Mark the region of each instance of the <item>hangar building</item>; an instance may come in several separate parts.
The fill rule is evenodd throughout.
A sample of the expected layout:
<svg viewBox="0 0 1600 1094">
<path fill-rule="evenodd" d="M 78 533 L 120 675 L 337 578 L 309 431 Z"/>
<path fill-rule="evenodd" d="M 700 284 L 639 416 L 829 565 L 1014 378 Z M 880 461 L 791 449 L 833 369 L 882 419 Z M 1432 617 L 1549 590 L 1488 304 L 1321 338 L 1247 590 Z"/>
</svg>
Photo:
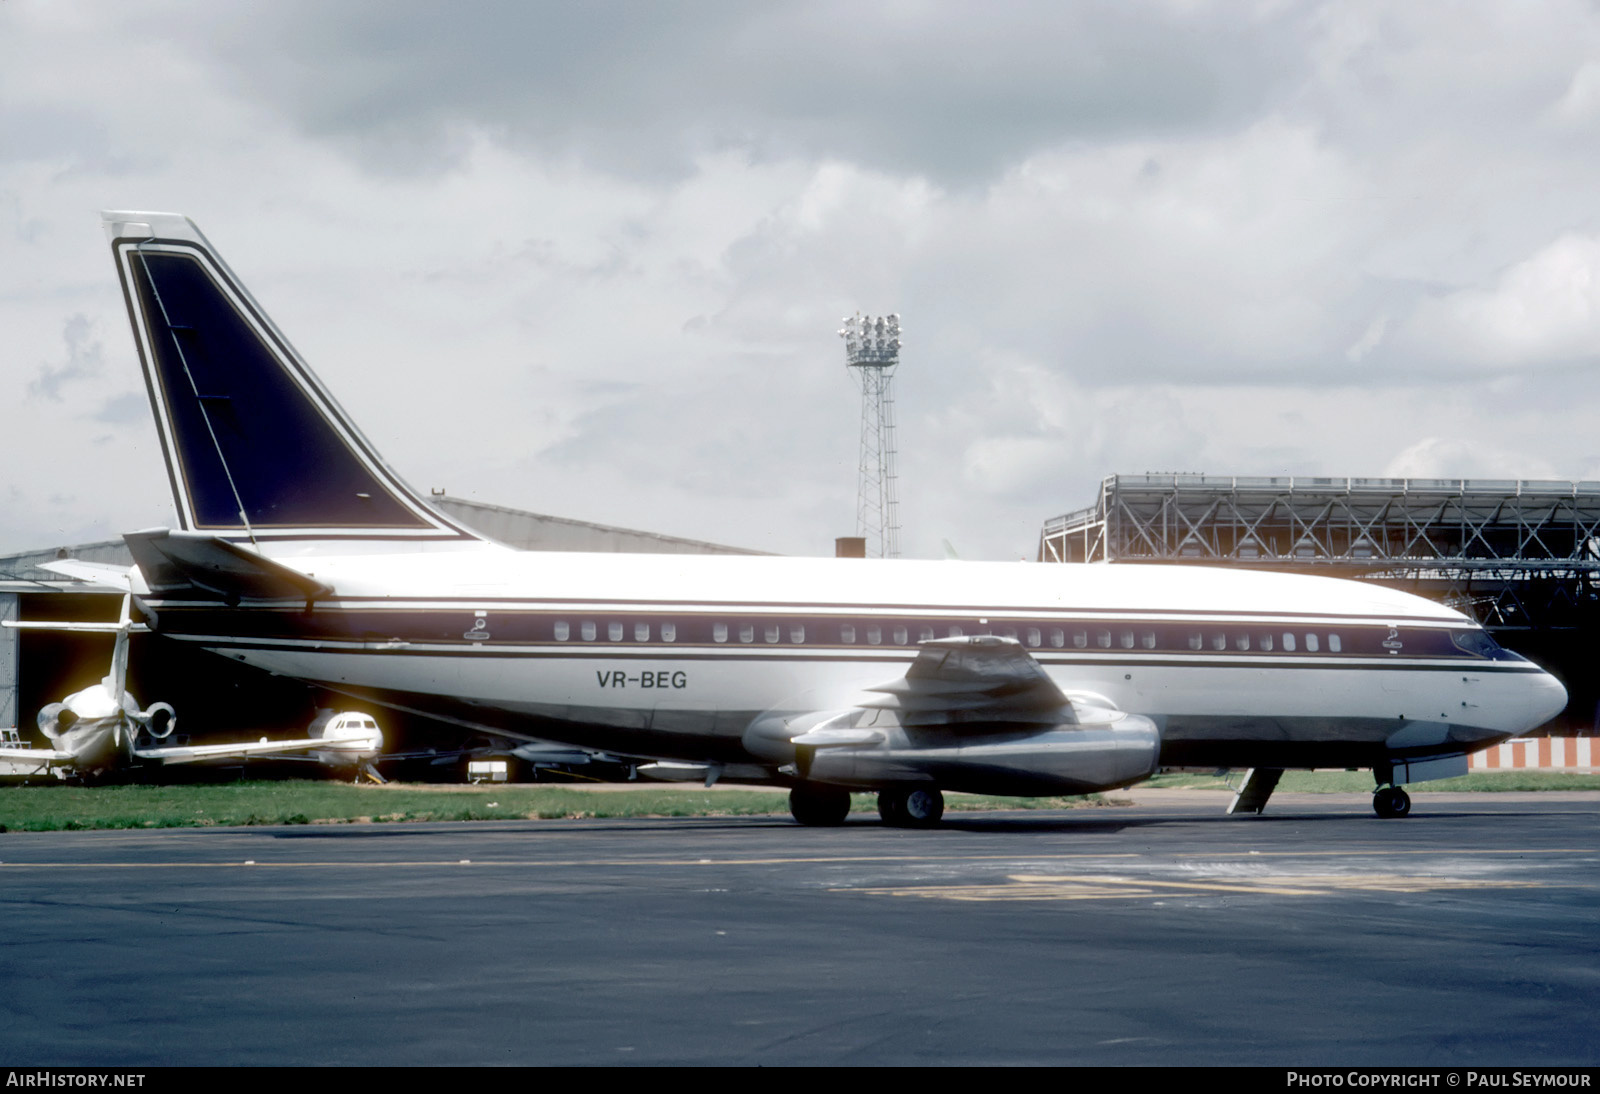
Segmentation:
<svg viewBox="0 0 1600 1094">
<path fill-rule="evenodd" d="M 179 711 L 179 733 L 218 739 L 253 739 L 265 733 L 303 732 L 319 708 L 362 709 L 349 700 L 146 635 L 132 637 L 128 688 L 140 702 L 166 701 Z M 33 724 L 38 709 L 101 679 L 110 663 L 111 636 L 0 629 L 0 727 L 18 726 L 24 739 L 44 744 Z M 494 539 L 521 550 L 696 554 L 761 554 L 766 552 L 539 514 L 436 494 L 428 500 L 446 514 Z M 87 590 L 84 585 L 38 567 L 39 563 L 68 558 L 130 567 L 132 559 L 121 539 L 0 556 L 0 620 L 115 621 L 120 607 L 120 594 L 107 589 Z M 458 730 L 388 711 L 372 711 L 380 717 L 390 749 L 436 744 Z"/>
<path fill-rule="evenodd" d="M 1476 618 L 1502 643 L 1561 675 L 1571 696 L 1566 717 L 1573 728 L 1592 728 L 1600 692 L 1590 669 L 1600 648 L 1600 482 L 1533 480 L 1399 479 L 1316 477 L 1238 477 L 1197 474 L 1146 474 L 1107 476 L 1093 505 L 1048 520 L 1041 530 L 1037 558 L 1047 562 L 1146 562 L 1242 566 L 1374 581 L 1441 601 Z"/>
</svg>

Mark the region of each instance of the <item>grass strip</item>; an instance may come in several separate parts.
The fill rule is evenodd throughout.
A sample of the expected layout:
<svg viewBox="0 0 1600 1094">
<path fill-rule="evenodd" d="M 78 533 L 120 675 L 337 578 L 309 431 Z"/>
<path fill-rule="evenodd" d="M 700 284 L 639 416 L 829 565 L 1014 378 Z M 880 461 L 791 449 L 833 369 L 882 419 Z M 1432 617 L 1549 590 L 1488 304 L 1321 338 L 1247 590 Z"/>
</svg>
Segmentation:
<svg viewBox="0 0 1600 1094">
<path fill-rule="evenodd" d="M 524 819 L 787 815 L 787 795 L 782 789 L 683 786 L 413 785 L 360 786 L 334 782 L 290 780 L 181 785 L 71 786 L 0 786 L 0 824 L 10 831 L 34 831 L 297 824 Z M 1411 785 L 1411 791 L 1458 790 L 1598 790 L 1600 776 L 1514 770 Z M 947 808 L 952 811 L 1059 809 L 1115 805 L 1117 801 L 1099 796 L 1018 798 L 948 793 Z M 1371 774 L 1364 772 L 1287 772 L 1278 789 L 1284 792 L 1370 792 Z M 1215 775 L 1161 774 L 1143 786 L 1227 790 L 1227 781 Z M 875 795 L 855 794 L 851 810 L 860 813 L 876 812 Z"/>
</svg>

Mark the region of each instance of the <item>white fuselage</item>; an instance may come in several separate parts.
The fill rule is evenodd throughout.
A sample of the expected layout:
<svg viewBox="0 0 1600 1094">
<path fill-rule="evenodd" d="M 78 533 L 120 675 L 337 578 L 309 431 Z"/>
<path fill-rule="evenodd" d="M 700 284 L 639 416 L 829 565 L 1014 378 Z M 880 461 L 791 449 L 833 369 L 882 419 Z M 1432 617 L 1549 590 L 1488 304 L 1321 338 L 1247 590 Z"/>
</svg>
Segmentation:
<svg viewBox="0 0 1600 1094">
<path fill-rule="evenodd" d="M 1092 694 L 1121 710 L 1148 716 L 1162 729 L 1164 762 L 1301 765 L 1374 762 L 1371 757 L 1458 754 L 1540 725 L 1566 703 L 1561 685 L 1531 664 L 1497 649 L 1461 614 L 1420 598 L 1363 583 L 1291 575 L 1183 567 L 531 553 L 475 544 L 450 550 L 294 557 L 284 544 L 271 553 L 334 591 L 313 604 L 245 605 L 147 599 L 161 634 L 196 642 L 248 664 L 382 702 L 509 734 L 667 758 L 737 762 L 751 759 L 742 739 L 754 718 L 856 707 L 867 690 L 902 677 L 925 639 L 993 633 L 1016 639 L 1066 694 Z"/>
</svg>

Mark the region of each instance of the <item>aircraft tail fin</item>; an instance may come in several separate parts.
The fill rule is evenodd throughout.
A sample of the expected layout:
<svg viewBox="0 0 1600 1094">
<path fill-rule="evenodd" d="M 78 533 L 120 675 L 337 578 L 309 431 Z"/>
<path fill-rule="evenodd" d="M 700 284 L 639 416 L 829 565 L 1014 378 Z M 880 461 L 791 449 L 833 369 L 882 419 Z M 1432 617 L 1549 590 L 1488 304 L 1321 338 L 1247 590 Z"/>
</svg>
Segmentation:
<svg viewBox="0 0 1600 1094">
<path fill-rule="evenodd" d="M 185 217 L 163 213 L 109 212 L 102 214 L 127 304 L 167 465 L 180 528 L 262 547 L 273 542 L 334 540 L 467 541 L 481 538 L 432 509 L 389 468 L 194 224 Z"/>
</svg>

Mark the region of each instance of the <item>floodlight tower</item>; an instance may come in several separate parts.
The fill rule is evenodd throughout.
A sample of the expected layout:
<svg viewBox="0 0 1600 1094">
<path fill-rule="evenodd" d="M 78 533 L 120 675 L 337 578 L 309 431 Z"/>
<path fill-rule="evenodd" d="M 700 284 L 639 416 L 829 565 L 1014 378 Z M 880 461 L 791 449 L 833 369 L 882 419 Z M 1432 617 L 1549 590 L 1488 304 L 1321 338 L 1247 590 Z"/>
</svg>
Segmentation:
<svg viewBox="0 0 1600 1094">
<path fill-rule="evenodd" d="M 865 317 L 859 314 L 844 319 L 839 335 L 845 340 L 847 365 L 858 381 L 862 394 L 856 533 L 867 541 L 869 556 L 887 558 L 899 557 L 899 532 L 896 492 L 894 414 L 891 380 L 898 365 L 901 345 L 899 316 Z"/>
</svg>

